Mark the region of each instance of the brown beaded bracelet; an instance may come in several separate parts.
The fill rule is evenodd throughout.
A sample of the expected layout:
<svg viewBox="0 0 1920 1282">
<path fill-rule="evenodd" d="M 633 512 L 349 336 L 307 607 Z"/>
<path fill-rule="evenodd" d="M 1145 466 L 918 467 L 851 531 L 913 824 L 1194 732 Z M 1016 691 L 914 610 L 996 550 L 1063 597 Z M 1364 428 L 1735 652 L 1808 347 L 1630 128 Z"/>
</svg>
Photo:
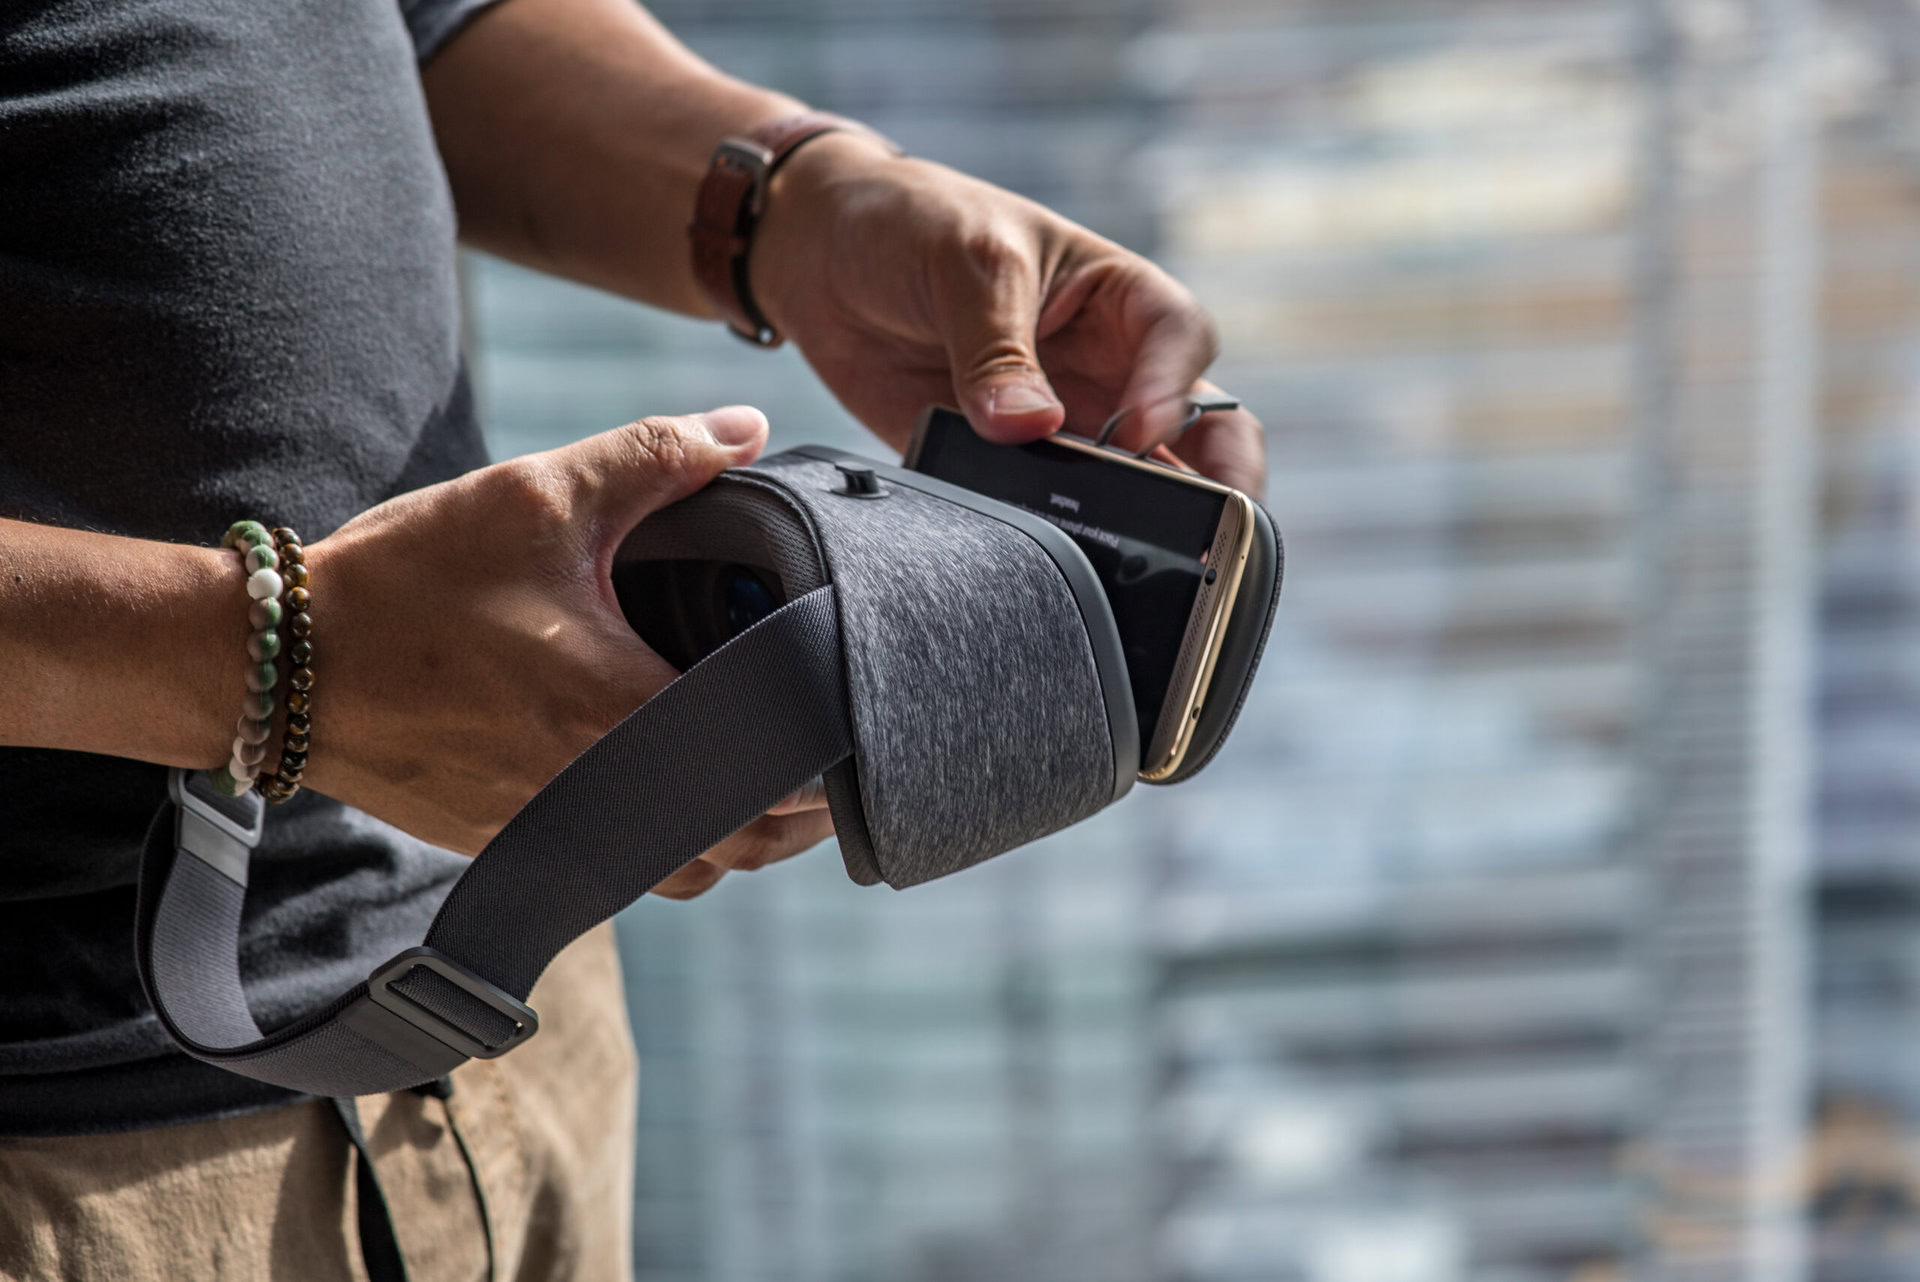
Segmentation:
<svg viewBox="0 0 1920 1282">
<path fill-rule="evenodd" d="M 288 714 L 278 767 L 271 777 L 262 776 L 258 787 L 267 801 L 277 804 L 286 802 L 299 790 L 307 761 L 311 729 L 312 655 L 309 575 L 299 537 L 292 528 L 281 526 L 271 532 L 279 554 L 280 573 L 285 583 L 286 629 L 293 639 L 285 652 L 292 666 L 286 703 Z"/>
</svg>

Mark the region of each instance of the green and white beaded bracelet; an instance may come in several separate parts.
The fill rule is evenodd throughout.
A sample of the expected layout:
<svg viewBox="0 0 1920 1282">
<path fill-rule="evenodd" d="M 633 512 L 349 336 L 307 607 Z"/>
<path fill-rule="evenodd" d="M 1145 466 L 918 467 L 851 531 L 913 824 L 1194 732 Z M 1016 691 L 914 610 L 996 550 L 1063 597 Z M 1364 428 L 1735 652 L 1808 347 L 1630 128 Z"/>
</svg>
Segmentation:
<svg viewBox="0 0 1920 1282">
<path fill-rule="evenodd" d="M 254 786 L 259 776 L 277 705 L 275 691 L 279 677 L 277 660 L 281 646 L 278 628 L 284 612 L 280 599 L 285 586 L 280 570 L 280 556 L 270 532 L 258 521 L 244 520 L 233 523 L 223 536 L 222 545 L 240 552 L 247 577 L 246 589 L 251 601 L 248 618 L 252 631 L 246 644 L 249 662 L 245 678 L 247 691 L 228 763 L 207 773 L 215 789 L 223 795 L 237 796 Z"/>
</svg>

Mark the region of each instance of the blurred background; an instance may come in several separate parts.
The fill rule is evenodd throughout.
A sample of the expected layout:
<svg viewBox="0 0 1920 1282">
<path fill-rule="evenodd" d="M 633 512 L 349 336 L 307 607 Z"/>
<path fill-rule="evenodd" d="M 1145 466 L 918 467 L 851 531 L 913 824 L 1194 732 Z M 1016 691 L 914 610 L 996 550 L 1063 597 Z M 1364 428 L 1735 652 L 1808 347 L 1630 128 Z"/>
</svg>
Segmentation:
<svg viewBox="0 0 1920 1282">
<path fill-rule="evenodd" d="M 653 7 L 692 46 L 726 69 L 867 120 L 908 147 L 1033 196 L 1171 267 L 1212 307 L 1226 342 L 1216 377 L 1266 418 L 1289 576 L 1263 671 L 1233 741 L 1201 778 L 1174 791 L 1142 787 L 1094 823 L 909 894 L 853 887 L 831 849 L 723 885 L 695 904 L 645 902 L 621 919 L 643 1075 L 636 1251 L 642 1282 L 1576 1282 L 1920 1277 L 1920 6 L 1882 0 L 667 0 Z M 873 448 L 789 350 L 759 354 L 723 334 L 477 258 L 468 265 L 474 349 L 497 455 L 544 447 L 642 415 L 748 400 L 770 412 L 776 440 Z"/>
</svg>

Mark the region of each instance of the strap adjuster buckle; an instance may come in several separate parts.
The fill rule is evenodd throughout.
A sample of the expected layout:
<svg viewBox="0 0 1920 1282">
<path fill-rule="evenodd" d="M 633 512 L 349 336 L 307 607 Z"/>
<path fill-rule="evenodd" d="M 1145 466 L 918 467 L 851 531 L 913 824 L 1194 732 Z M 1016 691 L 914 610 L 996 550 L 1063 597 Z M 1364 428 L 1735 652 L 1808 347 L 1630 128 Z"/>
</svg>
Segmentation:
<svg viewBox="0 0 1920 1282">
<path fill-rule="evenodd" d="M 215 791 L 202 771 L 176 767 L 169 770 L 168 794 L 177 808 L 175 824 L 175 848 L 190 855 L 243 888 L 247 885 L 251 853 L 263 835 L 265 803 L 259 794 L 250 790 L 231 798 Z"/>
<path fill-rule="evenodd" d="M 536 1011 L 431 947 L 421 946 L 402 951 L 374 971 L 368 978 L 368 996 L 373 1002 L 440 1043 L 471 1058 L 485 1059 L 496 1058 L 531 1038 L 539 1030 Z M 507 1018 L 514 1026 L 513 1032 L 498 1044 L 486 1042 L 393 987 L 418 967 L 423 967 Z"/>
</svg>

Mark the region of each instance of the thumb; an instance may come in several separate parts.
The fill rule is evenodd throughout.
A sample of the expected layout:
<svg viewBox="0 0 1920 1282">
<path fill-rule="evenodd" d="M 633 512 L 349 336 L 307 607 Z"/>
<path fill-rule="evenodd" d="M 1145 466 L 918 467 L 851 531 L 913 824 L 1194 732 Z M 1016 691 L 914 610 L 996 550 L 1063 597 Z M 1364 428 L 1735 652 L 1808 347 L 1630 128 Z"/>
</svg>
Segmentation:
<svg viewBox="0 0 1920 1282">
<path fill-rule="evenodd" d="M 1032 273 L 1017 267 L 976 282 L 963 293 L 957 321 L 949 326 L 947 347 L 958 403 L 977 432 L 990 440 L 1006 443 L 1022 442 L 1051 434 L 1064 424 L 1065 410 L 1038 363 L 1034 335 L 1039 309 L 1038 282 Z"/>
<path fill-rule="evenodd" d="M 615 528 L 625 529 L 652 512 L 698 491 L 725 469 L 751 462 L 763 450 L 769 428 L 765 415 L 755 407 L 735 405 L 691 415 L 648 417 L 585 439 L 569 448 L 597 514 Z"/>
</svg>

